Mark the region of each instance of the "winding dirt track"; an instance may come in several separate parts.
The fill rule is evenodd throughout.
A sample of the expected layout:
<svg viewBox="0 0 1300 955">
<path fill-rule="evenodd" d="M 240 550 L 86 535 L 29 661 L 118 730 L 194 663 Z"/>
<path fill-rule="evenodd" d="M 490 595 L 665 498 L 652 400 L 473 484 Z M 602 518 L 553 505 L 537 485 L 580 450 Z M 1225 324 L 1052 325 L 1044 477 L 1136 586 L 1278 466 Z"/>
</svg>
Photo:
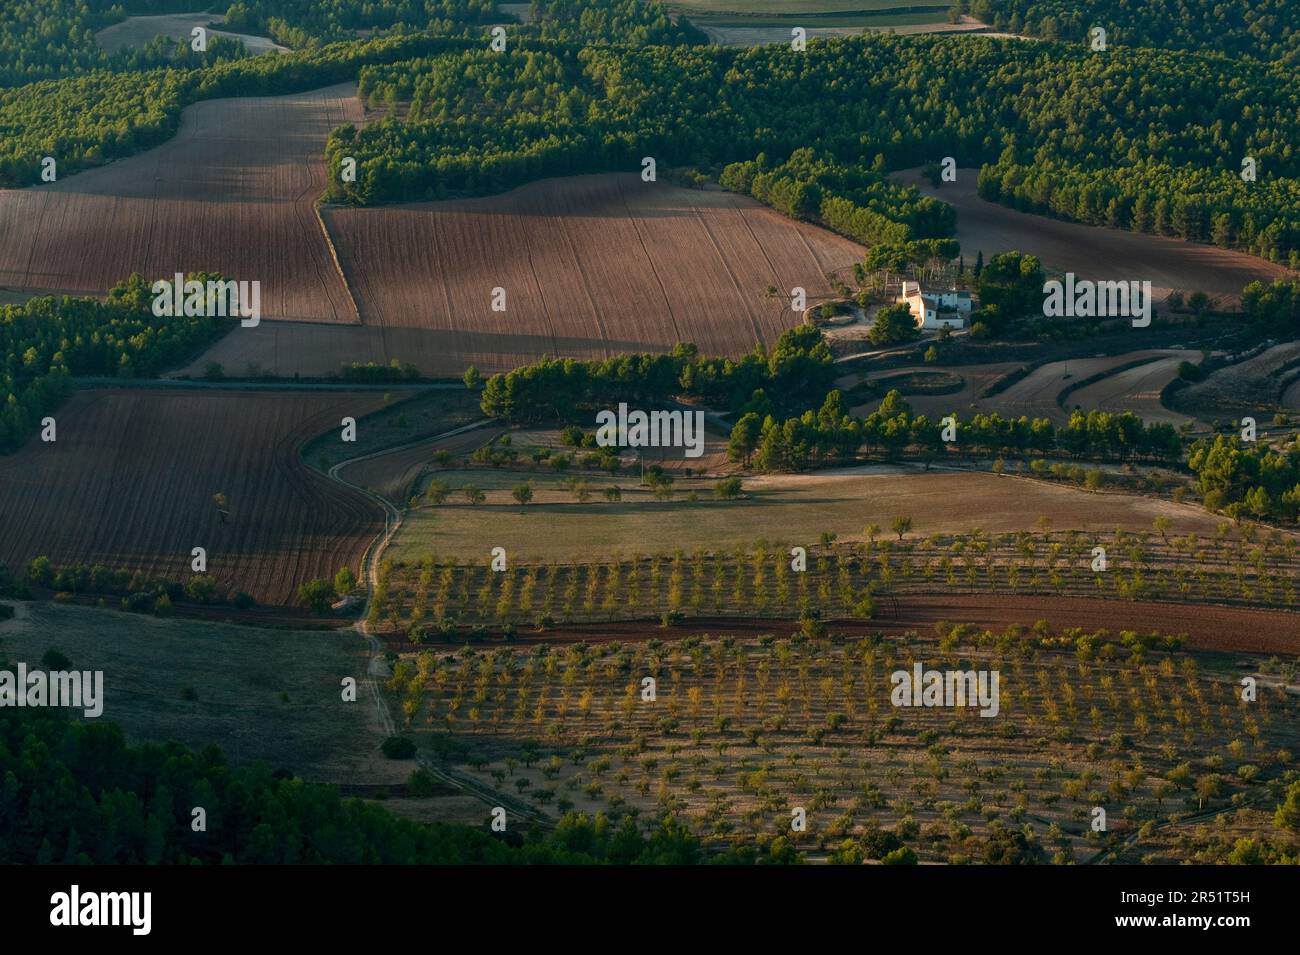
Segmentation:
<svg viewBox="0 0 1300 955">
<path fill-rule="evenodd" d="M 19 453 L 0 459 L 0 559 L 13 566 L 42 555 L 56 564 L 97 563 L 185 580 L 190 577 L 191 548 L 205 547 L 212 579 L 249 593 L 261 603 L 293 604 L 299 584 L 316 577 L 330 577 L 344 563 L 354 567 L 382 523 L 380 509 L 359 495 L 310 470 L 299 459 L 299 449 L 310 438 L 338 425 L 345 414 L 358 418 L 382 405 L 380 393 L 114 390 L 79 392 L 57 412 L 58 441 L 50 445 L 33 438 Z M 230 520 L 223 523 L 212 500 L 218 491 L 228 497 Z"/>
</svg>

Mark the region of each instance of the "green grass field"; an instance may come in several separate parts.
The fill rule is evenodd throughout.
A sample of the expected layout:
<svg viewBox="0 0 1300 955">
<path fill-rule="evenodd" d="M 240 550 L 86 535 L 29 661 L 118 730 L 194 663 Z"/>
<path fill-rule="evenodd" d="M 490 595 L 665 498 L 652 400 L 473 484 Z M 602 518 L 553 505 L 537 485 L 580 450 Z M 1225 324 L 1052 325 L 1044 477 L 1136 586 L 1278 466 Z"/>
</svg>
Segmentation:
<svg viewBox="0 0 1300 955">
<path fill-rule="evenodd" d="M 64 604 L 10 602 L 18 616 L 0 623 L 0 658 L 38 668 L 45 651 L 57 648 L 77 670 L 103 670 L 105 704 L 101 719 L 119 724 L 133 741 L 176 740 L 196 748 L 217 743 L 232 762 L 262 761 L 318 781 L 353 782 L 361 767 L 384 766 L 371 720 L 373 709 L 363 695 L 357 703 L 342 703 L 340 683 L 345 676 L 364 677 L 367 657 L 363 640 L 352 630 L 316 632 L 278 631 L 194 620 L 165 619 Z"/>
</svg>

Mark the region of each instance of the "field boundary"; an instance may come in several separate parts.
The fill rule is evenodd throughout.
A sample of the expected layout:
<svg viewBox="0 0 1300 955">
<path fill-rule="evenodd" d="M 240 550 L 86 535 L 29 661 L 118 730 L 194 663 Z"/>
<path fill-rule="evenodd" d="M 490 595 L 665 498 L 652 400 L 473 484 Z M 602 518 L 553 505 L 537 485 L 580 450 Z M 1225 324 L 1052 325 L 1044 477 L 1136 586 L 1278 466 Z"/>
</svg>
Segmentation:
<svg viewBox="0 0 1300 955">
<path fill-rule="evenodd" d="M 322 204 L 318 201 L 313 203 L 313 215 L 317 222 L 325 241 L 330 257 L 339 276 L 350 303 L 358 325 L 365 326 L 366 323 L 362 317 L 357 299 L 347 275 L 343 267 L 330 231 L 321 212 Z"/>
</svg>

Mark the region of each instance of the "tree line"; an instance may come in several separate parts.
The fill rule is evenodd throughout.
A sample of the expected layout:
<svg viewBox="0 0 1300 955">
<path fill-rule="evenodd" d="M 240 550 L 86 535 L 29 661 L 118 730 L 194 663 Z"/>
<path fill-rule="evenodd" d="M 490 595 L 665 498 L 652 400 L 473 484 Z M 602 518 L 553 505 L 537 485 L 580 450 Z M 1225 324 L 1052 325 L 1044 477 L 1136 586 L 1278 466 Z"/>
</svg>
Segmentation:
<svg viewBox="0 0 1300 955">
<path fill-rule="evenodd" d="M 1002 202 L 1035 202 L 1040 211 L 1247 249 L 1285 263 L 1300 245 L 1300 132 L 1300 95 L 1289 69 L 1274 63 L 1120 47 L 1096 54 L 1079 45 L 873 35 L 814 42 L 802 54 L 778 45 L 743 50 L 689 45 L 640 47 L 556 45 L 540 53 L 522 42 L 500 56 L 478 49 L 362 70 L 362 95 L 421 104 L 411 116 L 341 131 L 328 148 L 333 169 L 344 154 L 358 159 L 358 182 L 336 185 L 334 197 L 359 203 L 438 198 L 497 191 L 541 177 L 640 168 L 642 157 L 653 156 L 660 167 L 691 166 L 723 173 L 735 188 L 760 191 L 780 209 L 847 223 L 847 229 L 897 242 L 885 223 L 857 213 L 888 211 L 899 201 L 928 216 L 923 205 L 906 193 L 890 195 L 879 173 L 952 155 L 961 166 L 987 164 L 985 194 Z M 839 189 L 870 193 L 822 210 L 824 195 Z M 944 221 L 911 224 L 918 237 L 943 234 Z M 1255 161 L 1256 182 L 1239 178 L 1246 156 Z M 748 166 L 762 153 L 766 168 Z"/>
<path fill-rule="evenodd" d="M 784 419 L 751 411 L 742 415 L 732 428 L 727 452 L 730 459 L 763 471 L 795 471 L 852 460 L 861 455 L 881 454 L 888 461 L 910 454 L 929 464 L 952 448 L 965 454 L 1060 453 L 1075 459 L 1126 461 L 1140 459 L 1169 463 L 1182 459 L 1183 441 L 1175 429 L 1166 423 L 1146 424 L 1136 414 L 1075 410 L 1065 425 L 1058 427 L 1046 418 L 1004 418 L 996 413 L 980 413 L 964 420 L 954 413 L 950 422 L 915 414 L 897 389 L 888 393 L 876 411 L 860 418 L 850 414 L 840 390 L 830 391 L 820 409 Z"/>
<path fill-rule="evenodd" d="M 22 305 L 8 305 L 0 309 L 0 452 L 15 450 L 39 428 L 42 418 L 56 409 L 71 392 L 73 376 L 151 377 L 233 326 L 233 319 L 180 316 L 160 318 L 153 315 L 151 285 L 137 273 L 110 290 L 104 302 L 88 298 L 35 298 Z M 216 276 L 198 272 L 192 277 L 205 281 Z"/>
<path fill-rule="evenodd" d="M 716 408 L 741 409 L 748 402 L 759 402 L 764 408 L 802 408 L 823 399 L 835 375 L 831 353 L 819 329 L 806 325 L 784 331 L 770 352 L 761 343 L 740 359 L 702 357 L 694 344 L 680 343 L 668 354 L 631 354 L 603 360 L 543 359 L 505 373 L 494 374 L 485 382 L 480 405 L 486 415 L 514 422 L 575 424 L 589 410 L 615 407 L 622 401 L 652 405 L 682 398 L 696 398 Z"/>
<path fill-rule="evenodd" d="M 1192 445 L 1188 464 L 1197 477 L 1197 484 L 1205 505 L 1209 510 L 1220 510 L 1234 518 L 1250 517 L 1294 522 L 1300 519 L 1300 437 L 1287 445 L 1276 448 L 1263 444 L 1248 446 L 1233 438 L 1218 435 L 1213 440 L 1203 439 Z"/>
</svg>

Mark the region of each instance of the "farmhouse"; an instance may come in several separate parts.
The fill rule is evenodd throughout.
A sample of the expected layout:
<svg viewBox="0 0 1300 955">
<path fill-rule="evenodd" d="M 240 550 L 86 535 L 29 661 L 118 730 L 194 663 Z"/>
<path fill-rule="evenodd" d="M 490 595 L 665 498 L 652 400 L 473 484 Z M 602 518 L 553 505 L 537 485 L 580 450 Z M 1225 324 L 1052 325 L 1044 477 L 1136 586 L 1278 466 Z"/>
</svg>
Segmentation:
<svg viewBox="0 0 1300 955">
<path fill-rule="evenodd" d="M 923 292 L 918 282 L 904 281 L 899 302 L 908 304 L 917 326 L 925 330 L 946 328 L 960 329 L 966 326 L 972 307 L 970 291 Z"/>
</svg>

